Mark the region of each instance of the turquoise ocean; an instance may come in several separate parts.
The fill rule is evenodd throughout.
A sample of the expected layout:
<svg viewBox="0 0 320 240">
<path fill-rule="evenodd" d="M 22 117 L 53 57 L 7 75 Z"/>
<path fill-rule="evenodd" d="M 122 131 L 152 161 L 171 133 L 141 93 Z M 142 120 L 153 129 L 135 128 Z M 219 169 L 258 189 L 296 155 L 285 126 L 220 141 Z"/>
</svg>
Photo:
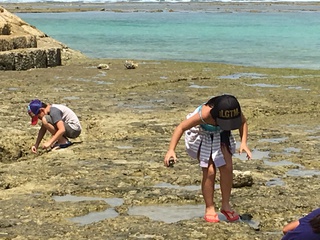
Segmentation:
<svg viewBox="0 0 320 240">
<path fill-rule="evenodd" d="M 242 12 L 218 12 L 196 11 L 172 12 L 168 11 L 158 12 L 120 12 L 100 11 L 98 12 L 47 13 L 22 13 L 16 14 L 22 19 L 50 36 L 72 48 L 79 50 L 88 56 L 94 58 L 150 60 L 166 60 L 212 62 L 226 63 L 246 66 L 302 68 L 307 69 L 320 69 L 320 11 Z"/>
</svg>

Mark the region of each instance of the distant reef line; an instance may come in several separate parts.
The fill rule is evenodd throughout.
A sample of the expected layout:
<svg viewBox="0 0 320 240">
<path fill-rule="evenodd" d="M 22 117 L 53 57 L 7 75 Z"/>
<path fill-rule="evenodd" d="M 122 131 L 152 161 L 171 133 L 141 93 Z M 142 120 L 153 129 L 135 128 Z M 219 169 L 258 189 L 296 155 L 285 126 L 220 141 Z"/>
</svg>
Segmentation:
<svg viewBox="0 0 320 240">
<path fill-rule="evenodd" d="M 65 12 L 75 12 L 98 11 L 127 12 L 160 12 L 164 11 L 168 12 L 189 11 L 228 12 L 267 12 L 265 11 L 273 12 L 277 12 L 281 11 L 285 12 L 306 11 L 320 11 L 320 2 L 262 2 L 156 2 L 152 3 L 148 2 L 116 2 L 94 3 L 70 2 L 65 2 L 60 2 L 12 3 L 2 3 L 2 6 L 12 13 L 46 13 L 50 12 L 54 13 Z"/>
</svg>

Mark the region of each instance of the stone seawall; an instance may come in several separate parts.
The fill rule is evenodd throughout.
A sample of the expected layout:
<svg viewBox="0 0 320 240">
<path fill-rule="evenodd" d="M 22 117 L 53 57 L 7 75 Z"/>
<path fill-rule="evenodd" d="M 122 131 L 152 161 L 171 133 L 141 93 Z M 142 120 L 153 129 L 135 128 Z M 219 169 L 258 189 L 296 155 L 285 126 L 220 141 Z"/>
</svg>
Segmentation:
<svg viewBox="0 0 320 240">
<path fill-rule="evenodd" d="M 37 41 L 36 36 L 32 35 L 20 36 L 0 35 L 0 51 L 8 51 L 16 49 L 27 48 L 37 48 Z"/>
<path fill-rule="evenodd" d="M 61 49 L 57 48 L 46 48 L 42 49 L 36 48 L 29 48 L 27 49 L 19 49 L 8 51 L 0 52 L 0 70 L 27 70 L 33 68 L 44 68 L 57 66 L 61 65 Z"/>
<path fill-rule="evenodd" d="M 38 30 L 34 27 L 25 22 L 14 14 L 12 14 L 2 7 L 0 7 L 0 70 L 27 70 L 33 68 L 40 68 L 55 67 L 72 60 L 72 58 L 86 58 L 83 54 L 78 51 L 70 49 L 65 45 L 49 37 L 44 33 Z"/>
</svg>

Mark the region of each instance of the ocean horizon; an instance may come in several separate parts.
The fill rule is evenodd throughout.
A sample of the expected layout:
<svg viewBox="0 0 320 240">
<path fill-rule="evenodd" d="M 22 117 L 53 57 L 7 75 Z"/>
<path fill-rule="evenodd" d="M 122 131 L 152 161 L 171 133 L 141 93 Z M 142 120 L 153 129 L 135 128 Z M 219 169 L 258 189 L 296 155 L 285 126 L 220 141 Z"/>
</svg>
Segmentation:
<svg viewBox="0 0 320 240">
<path fill-rule="evenodd" d="M 294 0 L 296 1 L 288 0 L 271 0 L 273 1 L 267 0 L 86 0 L 82 1 L 76 0 L 44 0 L 40 1 L 34 0 L 3 0 L 0 2 L 5 3 L 62 3 L 60 4 L 67 3 L 106 3 L 113 2 L 111 3 L 120 2 L 142 3 L 149 3 L 156 2 L 154 3 L 166 2 L 175 3 L 175 2 L 179 3 L 186 2 L 196 2 L 194 3 L 201 2 L 228 2 L 233 3 L 231 2 L 256 3 L 269 3 L 296 2 L 320 2 L 317 0 Z"/>
</svg>

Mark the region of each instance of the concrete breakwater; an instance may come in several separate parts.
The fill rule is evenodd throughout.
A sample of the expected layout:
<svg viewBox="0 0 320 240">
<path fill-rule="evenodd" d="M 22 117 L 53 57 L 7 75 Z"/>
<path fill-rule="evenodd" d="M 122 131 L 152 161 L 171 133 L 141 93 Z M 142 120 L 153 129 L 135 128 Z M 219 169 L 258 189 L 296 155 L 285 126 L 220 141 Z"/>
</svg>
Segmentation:
<svg viewBox="0 0 320 240">
<path fill-rule="evenodd" d="M 81 53 L 70 49 L 65 45 L 51 38 L 44 33 L 38 30 L 15 15 L 11 13 L 2 7 L 0 7 L 0 70 L 27 70 L 33 68 L 44 68 L 58 66 L 71 59 L 75 55 L 79 57 L 84 57 Z"/>
</svg>

